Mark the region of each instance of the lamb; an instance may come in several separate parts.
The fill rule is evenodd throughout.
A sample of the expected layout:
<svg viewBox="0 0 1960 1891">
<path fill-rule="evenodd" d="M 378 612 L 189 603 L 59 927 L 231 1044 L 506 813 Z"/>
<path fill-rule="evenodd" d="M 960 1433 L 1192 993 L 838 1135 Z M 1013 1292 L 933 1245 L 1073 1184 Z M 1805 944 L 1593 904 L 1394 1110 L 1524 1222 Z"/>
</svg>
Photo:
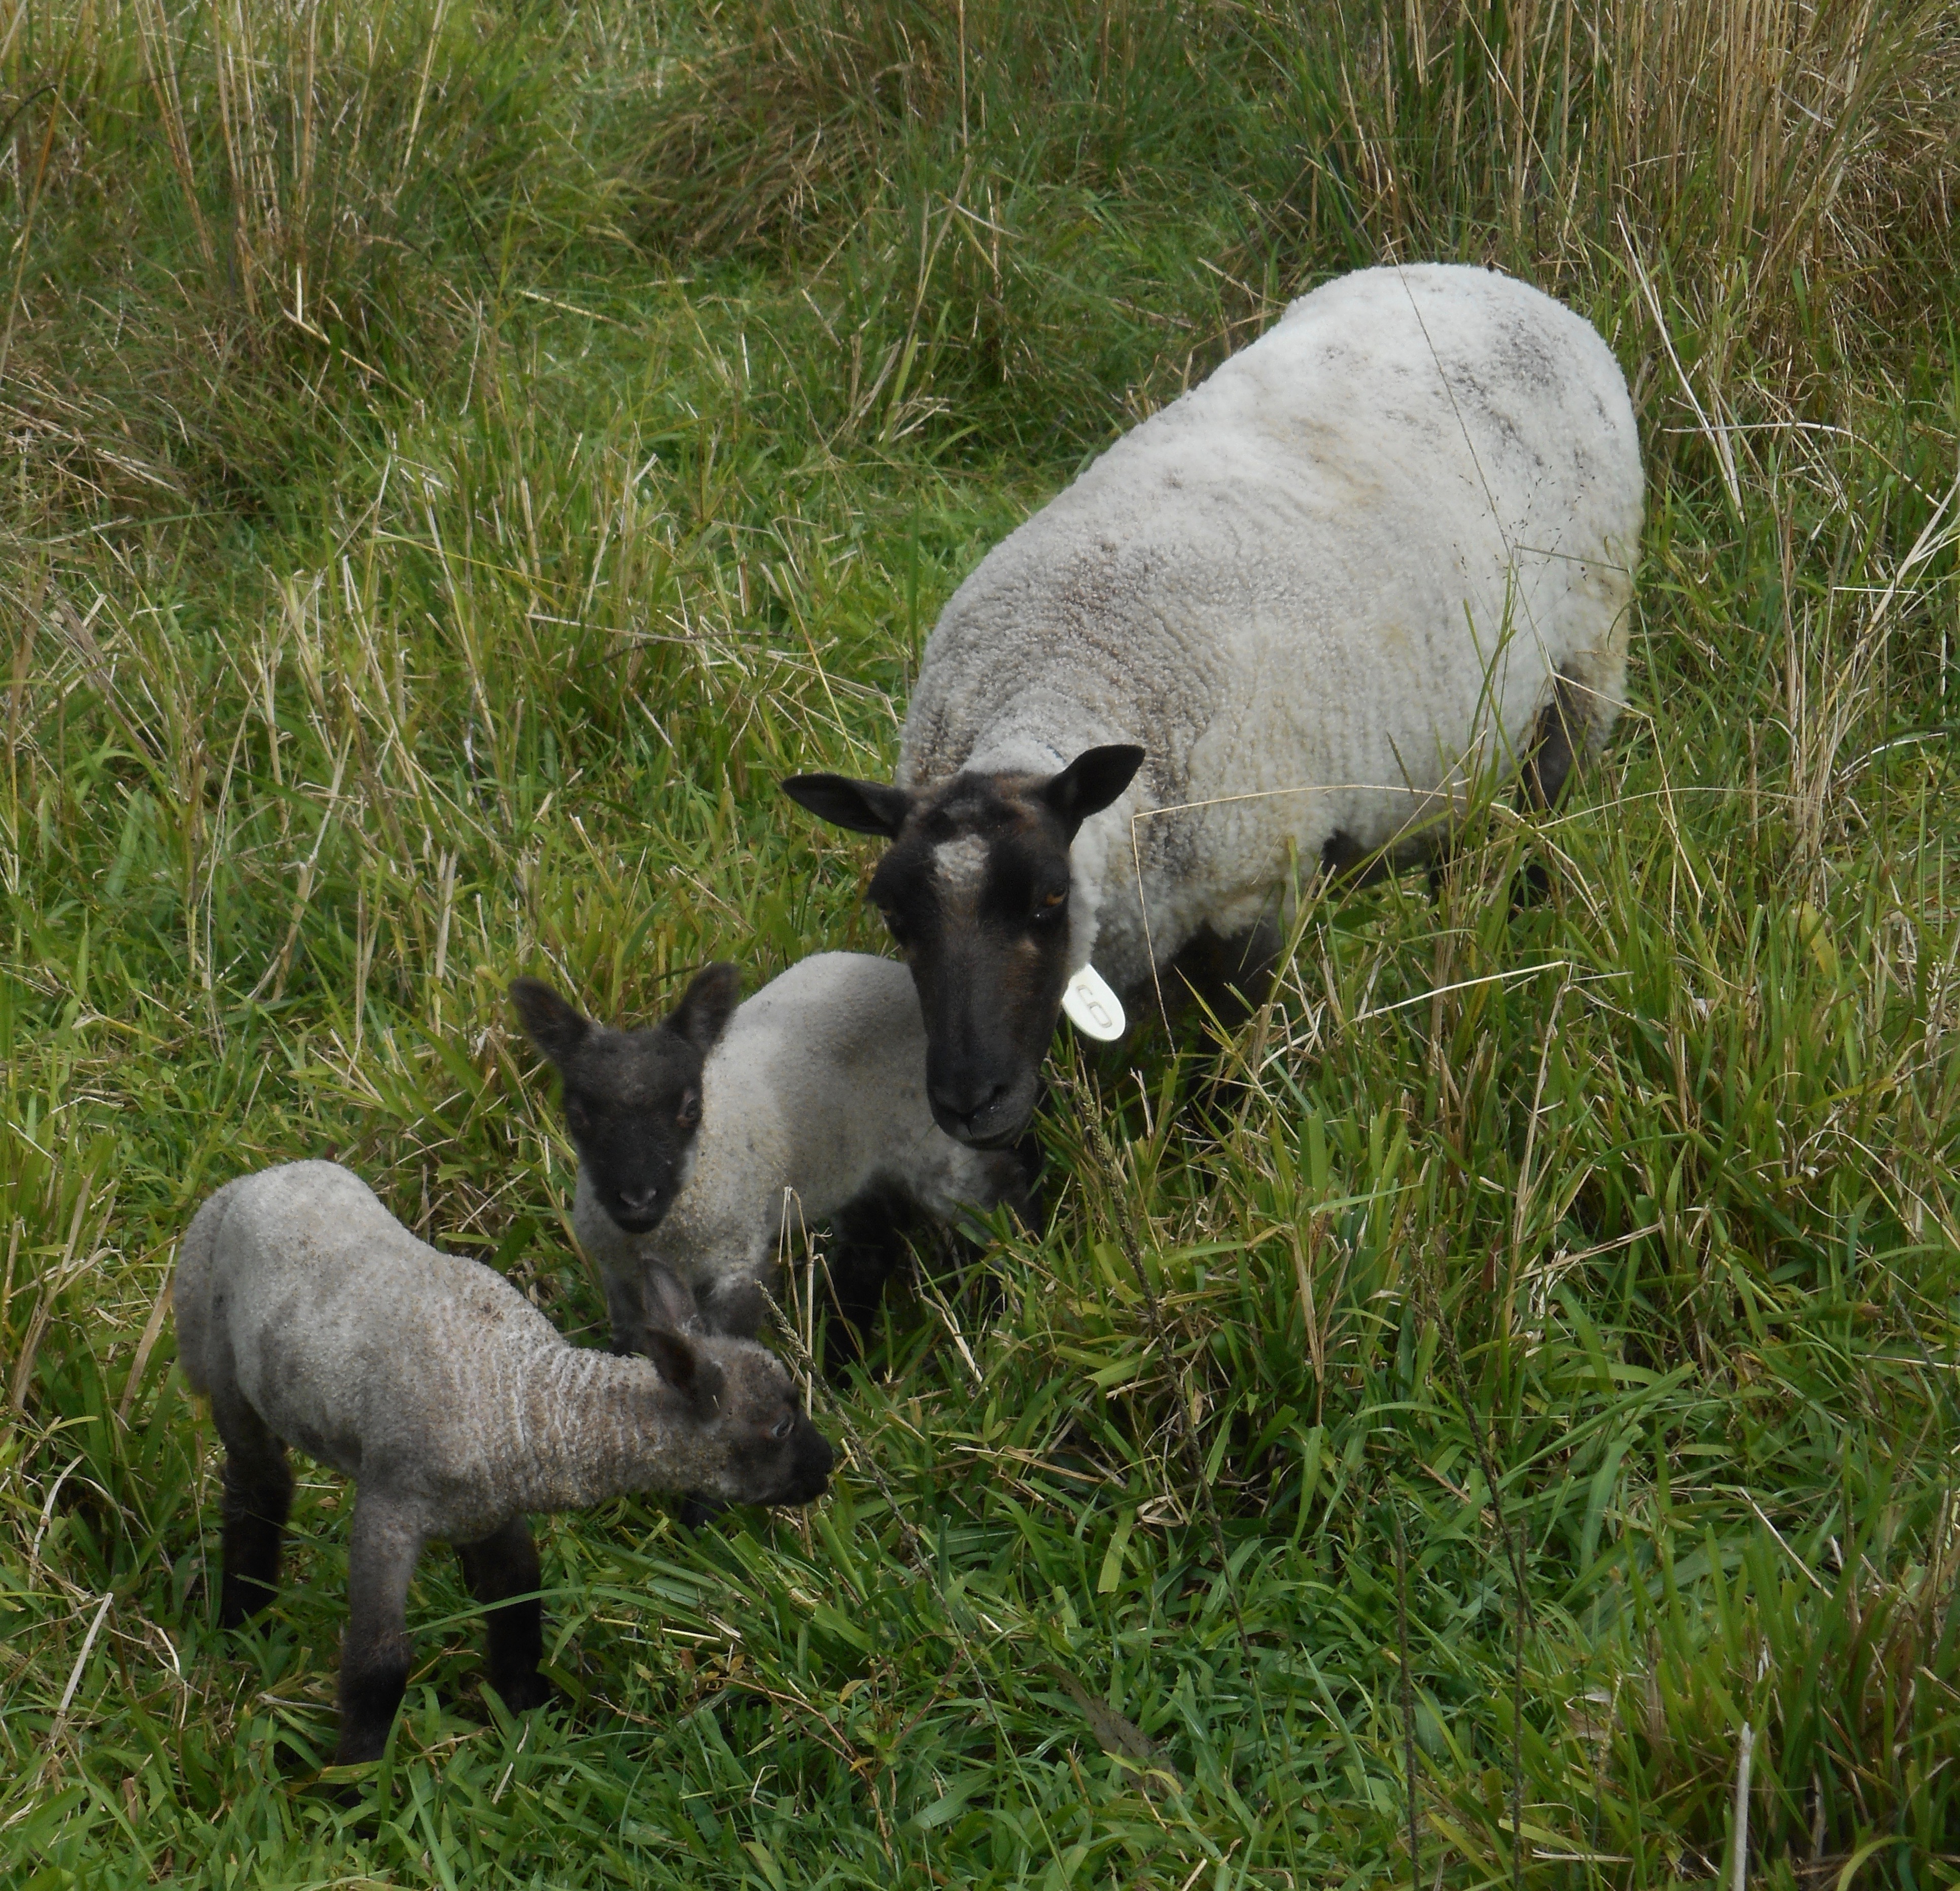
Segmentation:
<svg viewBox="0 0 1960 1891">
<path fill-rule="evenodd" d="M 508 993 L 532 1041 L 559 1071 L 567 1122 L 581 1152 L 581 1171 L 610 1218 L 621 1229 L 641 1234 L 654 1227 L 668 1210 L 688 1166 L 700 1123 L 703 1062 L 725 1028 L 739 995 L 739 972 L 731 963 L 707 966 L 690 983 L 674 1011 L 657 1026 L 628 1033 L 612 1030 L 588 1020 L 538 979 L 519 978 Z"/>
<path fill-rule="evenodd" d="M 1006 1202 L 1024 1220 L 1031 1218 L 1031 1162 L 1027 1151 L 978 1151 L 963 1148 L 935 1127 L 924 1094 L 926 1035 L 908 971 L 893 960 L 838 952 L 803 959 L 740 1006 L 706 1060 L 701 1078 L 701 1129 L 689 1168 L 669 1213 L 652 1230 L 625 1225 L 614 1212 L 594 1151 L 629 1148 L 643 1119 L 636 1097 L 587 1081 L 573 1136 L 581 1157 L 574 1214 L 574 1232 L 603 1280 L 616 1349 L 643 1351 L 658 1320 L 657 1283 L 674 1276 L 693 1291 L 708 1330 L 751 1336 L 763 1319 L 785 1214 L 853 1230 L 886 1215 L 917 1209 L 943 1221 Z M 865 1281 L 840 1283 L 845 1310 L 862 1320 Z M 578 1016 L 553 993 L 554 1006 Z"/>
<path fill-rule="evenodd" d="M 173 1285 L 180 1364 L 193 1390 L 208 1397 L 224 1452 L 221 1623 L 234 1628 L 272 1601 L 293 1482 L 283 1447 L 292 1444 L 356 1480 L 349 1562 L 349 1619 L 339 1678 L 341 1764 L 378 1756 L 406 1687 L 411 1656 L 405 1608 L 410 1577 L 426 1542 L 454 1544 L 473 1592 L 487 1609 L 490 1683 L 514 1712 L 545 1701 L 539 1561 L 523 1514 L 578 1507 L 631 1491 L 703 1489 L 728 1502 L 807 1504 L 824 1491 L 832 1450 L 802 1412 L 781 1363 L 752 1342 L 683 1336 L 694 1310 L 684 1288 L 670 1278 L 651 1288 L 659 1321 L 645 1332 L 647 1360 L 572 1347 L 507 1281 L 478 1262 L 445 1256 L 412 1237 L 353 1173 L 330 1162 L 308 1160 L 239 1178 L 208 1199 L 186 1233 Z"/>
<path fill-rule="evenodd" d="M 1414 861 L 1444 844 L 1473 782 L 1516 774 L 1528 804 L 1549 807 L 1580 755 L 1601 748 L 1620 708 L 1643 492 L 1640 446 L 1623 377 L 1599 336 L 1585 320 L 1520 282 L 1475 268 L 1435 265 L 1363 270 L 1297 301 L 1271 331 L 1115 444 L 985 559 L 947 604 L 930 638 L 905 724 L 896 783 L 807 774 L 782 785 L 819 818 L 891 841 L 868 890 L 913 970 L 926 1022 L 930 1104 L 941 1129 L 972 1148 L 997 1148 L 1020 1133 L 1039 1095 L 1040 1065 L 1070 981 L 1090 967 L 1133 1006 L 1177 985 L 1263 997 L 1297 862 L 1354 874 Z"/>
</svg>

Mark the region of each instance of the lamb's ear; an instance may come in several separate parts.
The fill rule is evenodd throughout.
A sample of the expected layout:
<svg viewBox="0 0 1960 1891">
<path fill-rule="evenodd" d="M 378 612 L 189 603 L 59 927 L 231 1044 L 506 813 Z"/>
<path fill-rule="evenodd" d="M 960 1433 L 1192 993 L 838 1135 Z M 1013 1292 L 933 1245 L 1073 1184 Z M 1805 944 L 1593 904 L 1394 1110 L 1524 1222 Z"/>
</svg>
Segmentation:
<svg viewBox="0 0 1960 1891">
<path fill-rule="evenodd" d="M 689 1334 L 700 1330 L 700 1311 L 695 1294 L 671 1270 L 657 1263 L 648 1264 L 642 1276 L 642 1307 L 648 1324 L 673 1334 Z"/>
<path fill-rule="evenodd" d="M 1071 839 L 1083 822 L 1113 803 L 1128 788 L 1145 757 L 1145 750 L 1132 743 L 1102 746 L 1084 751 L 1041 788 L 1040 797 L 1063 823 Z"/>
<path fill-rule="evenodd" d="M 721 1367 L 694 1342 L 679 1334 L 655 1329 L 643 1335 L 650 1360 L 664 1382 L 688 1402 L 698 1418 L 707 1419 L 716 1415 L 726 1380 Z"/>
<path fill-rule="evenodd" d="M 528 1036 L 539 1051 L 553 1064 L 561 1065 L 578 1049 L 593 1028 L 592 1022 L 542 980 L 526 976 L 513 980 L 508 992 Z"/>
<path fill-rule="evenodd" d="M 724 961 L 711 964 L 695 976 L 665 1023 L 705 1056 L 721 1038 L 740 998 L 740 969 L 734 963 Z"/>
<path fill-rule="evenodd" d="M 896 839 L 912 804 L 910 794 L 893 785 L 846 778 L 831 774 L 811 774 L 791 778 L 780 783 L 784 792 L 819 819 L 846 829 Z"/>
</svg>

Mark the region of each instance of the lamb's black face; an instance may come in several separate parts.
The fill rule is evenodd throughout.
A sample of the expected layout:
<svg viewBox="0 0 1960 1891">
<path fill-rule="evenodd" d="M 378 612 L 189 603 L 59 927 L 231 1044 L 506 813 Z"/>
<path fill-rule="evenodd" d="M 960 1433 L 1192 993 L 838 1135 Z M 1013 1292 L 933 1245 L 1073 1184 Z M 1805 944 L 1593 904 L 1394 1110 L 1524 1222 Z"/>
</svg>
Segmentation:
<svg viewBox="0 0 1960 1891">
<path fill-rule="evenodd" d="M 785 1377 L 781 1393 L 750 1421 L 738 1422 L 730 1446 L 727 1493 L 730 1501 L 763 1505 L 801 1507 L 824 1495 L 835 1459 L 833 1448 L 803 1410 Z"/>
<path fill-rule="evenodd" d="M 679 1398 L 709 1441 L 708 1474 L 714 1497 L 724 1503 L 770 1506 L 807 1504 L 824 1493 L 834 1462 L 833 1450 L 801 1408 L 794 1386 L 778 1359 L 752 1342 L 700 1335 L 698 1307 L 689 1290 L 670 1272 L 656 1265 L 648 1270 L 644 1285 L 656 1323 L 644 1334 L 648 1357 L 667 1387 Z"/>
<path fill-rule="evenodd" d="M 1082 822 L 1120 796 L 1144 759 L 1141 749 L 1125 744 L 1089 750 L 1054 777 L 964 773 L 934 794 L 915 798 L 889 785 L 822 775 L 794 778 L 784 788 L 810 811 L 845 827 L 886 835 L 894 843 L 874 872 L 869 891 L 914 974 L 928 1037 L 927 1091 L 935 1120 L 944 1132 L 972 1148 L 997 1148 L 1011 1143 L 1023 1132 L 1039 1096 L 1041 1065 L 1054 1031 L 1070 971 L 1071 845 Z"/>
<path fill-rule="evenodd" d="M 698 974 L 673 1014 L 654 1027 L 623 1033 L 596 1024 L 539 980 L 520 978 L 511 987 L 511 996 L 531 1040 L 560 1072 L 566 1119 L 585 1176 L 609 1217 L 627 1234 L 645 1233 L 657 1226 L 670 1207 L 683 1176 L 701 1122 L 702 1072 L 706 1055 L 724 1029 L 739 992 L 739 976 L 733 965 L 720 963 Z"/>
</svg>

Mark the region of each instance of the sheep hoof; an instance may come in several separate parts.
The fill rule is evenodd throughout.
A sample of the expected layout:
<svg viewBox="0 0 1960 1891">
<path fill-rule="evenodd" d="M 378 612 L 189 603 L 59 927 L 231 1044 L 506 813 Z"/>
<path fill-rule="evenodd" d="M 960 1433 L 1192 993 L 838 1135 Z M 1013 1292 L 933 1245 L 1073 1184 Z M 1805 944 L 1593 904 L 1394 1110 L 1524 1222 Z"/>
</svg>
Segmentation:
<svg viewBox="0 0 1960 1891">
<path fill-rule="evenodd" d="M 527 1672 L 489 1676 L 487 1683 L 511 1716 L 519 1715 L 549 1705 L 554 1699 L 556 1692 L 549 1681 L 534 1668 Z"/>
<path fill-rule="evenodd" d="M 676 1511 L 676 1520 L 682 1528 L 690 1532 L 698 1531 L 730 1507 L 718 1498 L 691 1493 L 682 1498 Z"/>
<path fill-rule="evenodd" d="M 1543 861 L 1536 858 L 1528 860 L 1518 872 L 1512 883 L 1510 910 L 1514 915 L 1538 903 L 1550 894 L 1551 883 L 1549 871 Z"/>
<path fill-rule="evenodd" d="M 256 1580 L 234 1575 L 227 1577 L 221 1588 L 219 1615 L 220 1628 L 227 1632 L 239 1630 L 267 1608 L 275 1599 L 277 1591 L 272 1585 Z"/>
</svg>

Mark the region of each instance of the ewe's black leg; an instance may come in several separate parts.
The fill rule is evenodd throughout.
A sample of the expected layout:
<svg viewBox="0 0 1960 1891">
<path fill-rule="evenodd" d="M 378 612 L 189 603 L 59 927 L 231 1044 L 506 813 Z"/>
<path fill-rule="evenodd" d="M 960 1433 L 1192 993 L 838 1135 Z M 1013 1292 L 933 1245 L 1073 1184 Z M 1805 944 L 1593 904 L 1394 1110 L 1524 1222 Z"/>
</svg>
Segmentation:
<svg viewBox="0 0 1960 1891">
<path fill-rule="evenodd" d="M 235 1396 L 213 1400 L 214 1416 L 226 1456 L 222 1472 L 222 1579 L 219 1619 L 224 1628 L 234 1628 L 270 1604 L 275 1593 L 284 1526 L 289 1512 L 294 1482 L 282 1445 L 248 1406 Z"/>
<path fill-rule="evenodd" d="M 1264 1003 L 1270 992 L 1284 941 L 1277 923 L 1267 917 L 1241 933 L 1223 938 L 1208 928 L 1201 929 L 1172 959 L 1165 983 L 1165 997 L 1176 1012 L 1188 998 L 1195 998 L 1214 1017 L 1221 1031 L 1229 1035 Z"/>
<path fill-rule="evenodd" d="M 1366 848 L 1344 830 L 1337 829 L 1327 838 L 1322 848 L 1322 867 L 1328 877 L 1340 881 L 1346 888 L 1366 887 L 1386 877 L 1392 868 L 1388 849 Z"/>
<path fill-rule="evenodd" d="M 908 1236 L 921 1224 L 918 1208 L 903 1191 L 875 1184 L 839 1210 L 833 1218 L 827 1274 L 835 1315 L 827 1331 L 826 1364 L 834 1372 L 858 1358 L 880 1311 L 888 1283 L 911 1264 Z"/>
<path fill-rule="evenodd" d="M 1518 801 L 1522 809 L 1546 812 L 1557 805 L 1584 747 L 1588 721 L 1580 692 L 1562 676 L 1554 680 L 1551 695 L 1536 719 L 1520 773 Z"/>
<path fill-rule="evenodd" d="M 1032 1128 L 1013 1146 L 1011 1173 L 1004 1179 L 1001 1196 L 1023 1228 L 1038 1236 L 1045 1227 L 1046 1199 L 1043 1182 L 1045 1154 L 1037 1134 Z"/>
<path fill-rule="evenodd" d="M 1440 899 L 1455 843 L 1440 825 L 1420 830 L 1382 847 L 1367 848 L 1345 831 L 1337 829 L 1328 837 L 1322 848 L 1322 867 L 1325 878 L 1337 883 L 1342 893 L 1373 884 L 1395 873 L 1421 868 L 1424 871 L 1431 899 Z"/>
<path fill-rule="evenodd" d="M 540 1562 L 524 1518 L 515 1517 L 493 1535 L 476 1543 L 456 1546 L 463 1571 L 474 1597 L 486 1606 L 487 1663 L 489 1682 L 511 1712 L 519 1713 L 542 1705 L 551 1697 L 551 1686 L 538 1671 L 543 1651 L 541 1600 L 533 1593 L 539 1585 Z"/>
<path fill-rule="evenodd" d="M 339 1686 L 342 1724 L 336 1764 L 352 1764 L 379 1756 L 406 1688 L 410 1661 L 410 1646 L 405 1628 L 408 1586 L 424 1542 L 422 1534 L 399 1507 L 362 1491 L 357 1494 L 349 1554 L 349 1619 L 343 1643 Z"/>
<path fill-rule="evenodd" d="M 1583 692 L 1562 676 L 1554 680 L 1551 695 L 1536 719 L 1520 773 L 1517 798 L 1519 808 L 1527 813 L 1547 813 L 1558 805 L 1586 745 L 1588 722 Z M 1546 895 L 1551 886 L 1550 874 L 1542 861 L 1532 858 L 1521 868 L 1512 890 L 1510 907 L 1514 913 Z"/>
</svg>

